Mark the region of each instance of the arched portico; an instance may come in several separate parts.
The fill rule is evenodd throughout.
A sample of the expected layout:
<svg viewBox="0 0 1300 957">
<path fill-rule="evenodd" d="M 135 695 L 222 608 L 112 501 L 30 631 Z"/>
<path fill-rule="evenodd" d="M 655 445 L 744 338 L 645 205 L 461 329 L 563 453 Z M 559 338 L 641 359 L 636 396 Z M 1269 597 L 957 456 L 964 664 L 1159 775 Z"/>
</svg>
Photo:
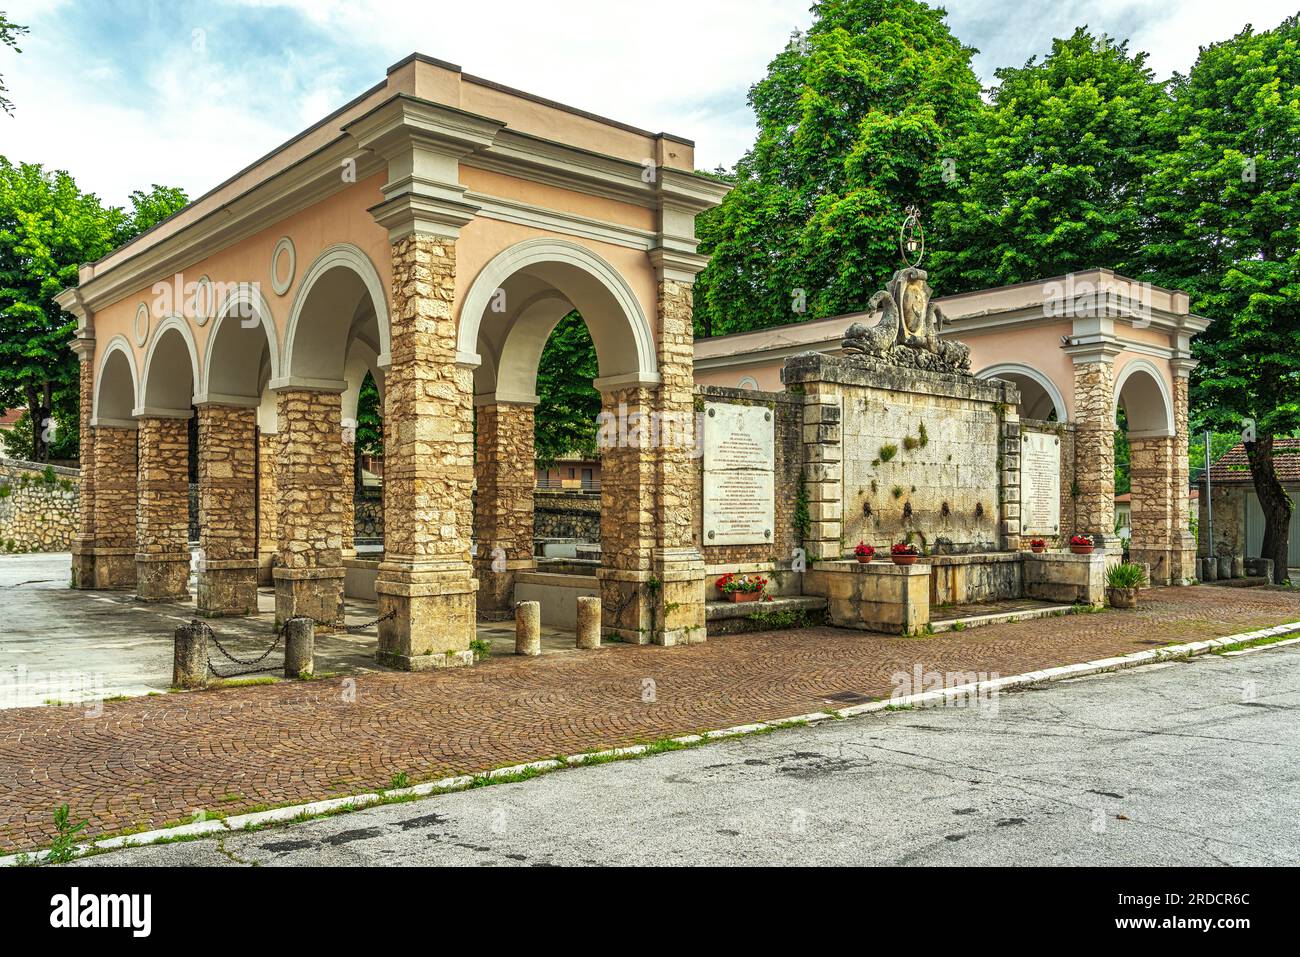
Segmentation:
<svg viewBox="0 0 1300 957">
<path fill-rule="evenodd" d="M 205 587 L 223 576 L 246 585 L 248 550 L 274 525 L 276 613 L 339 621 L 352 479 L 341 420 L 352 418 L 361 380 L 373 374 L 384 402 L 384 555 L 378 571 L 381 661 L 413 669 L 470 663 L 478 588 L 473 565 L 474 402 L 531 409 L 539 353 L 556 321 L 577 308 L 596 338 L 606 409 L 691 419 L 690 286 L 705 259 L 695 253 L 693 216 L 719 202 L 727 187 L 694 173 L 692 144 L 491 87 L 452 68 L 417 56 L 389 73 L 385 82 L 171 219 L 81 271 L 79 286 L 58 298 L 78 318 L 83 388 L 102 408 L 82 422 L 86 450 L 114 418 L 141 431 L 140 510 L 152 541 L 162 533 L 149 502 L 180 489 L 180 461 L 161 461 L 171 434 L 197 406 L 203 543 L 199 601 L 208 614 L 242 608 L 249 592 Z M 691 534 L 692 469 L 685 448 L 619 446 L 608 469 L 630 476 L 614 505 L 624 539 L 607 547 L 617 566 L 608 569 L 607 630 L 638 641 L 683 642 L 703 637 L 703 565 Z M 149 299 L 188 302 L 235 289 L 211 318 L 155 322 Z M 92 365 L 95 346 L 125 336 L 106 365 Z M 255 522 L 244 521 L 249 500 L 263 504 Z M 266 520 L 267 489 L 274 490 L 275 522 Z M 93 516 L 81 520 L 84 541 L 93 531 Z M 528 474 L 531 483 L 531 430 L 526 428 Z M 503 315 L 491 302 L 500 293 L 508 304 Z M 247 482 L 259 470 L 256 494 Z"/>
<path fill-rule="evenodd" d="M 1158 583 L 1175 582 L 1193 577 L 1190 565 L 1195 551 L 1188 527 L 1188 471 L 1185 397 L 1181 411 L 1160 367 L 1146 358 L 1128 358 L 1116 377 L 1113 407 L 1117 422 L 1119 409 L 1123 408 L 1129 446 L 1131 493 L 1131 520 L 1130 559 L 1149 565 L 1151 580 Z"/>
<path fill-rule="evenodd" d="M 1019 412 L 1022 418 L 1062 422 L 1068 421 L 1067 407 L 1063 395 L 1055 382 L 1046 374 L 1030 366 L 1018 363 L 1002 363 L 984 368 L 976 373 L 977 377 L 983 379 L 999 378 L 1016 384 L 1021 398 Z"/>
<path fill-rule="evenodd" d="M 257 414 L 263 392 L 278 368 L 278 345 L 272 310 L 257 287 L 242 282 L 223 304 L 210 330 L 205 353 L 201 393 L 195 398 L 198 420 L 198 467 L 199 555 L 197 569 L 197 608 L 206 616 L 251 614 L 257 610 L 257 586 L 259 578 L 259 544 L 264 516 L 275 508 L 274 484 L 268 490 L 259 488 L 261 460 Z"/>
<path fill-rule="evenodd" d="M 181 601 L 189 596 L 189 421 L 199 380 L 199 356 L 193 333 L 185 318 L 171 315 L 154 328 L 146 353 L 136 417 L 139 428 L 138 495 L 136 546 L 136 596 L 145 601 Z"/>
<path fill-rule="evenodd" d="M 480 609 L 503 614 L 513 607 L 516 574 L 534 568 L 534 412 L 538 366 L 547 341 L 560 320 L 574 311 L 582 317 L 596 348 L 598 367 L 597 387 L 612 397 L 630 389 L 656 389 L 659 381 L 652 328 L 625 277 L 596 253 L 573 242 L 536 238 L 506 249 L 485 266 L 469 290 L 459 325 L 458 356 L 463 366 L 473 366 L 477 438 L 476 462 L 475 561 Z M 605 450 L 602 463 L 602 566 L 610 569 L 637 568 L 637 556 L 619 552 L 640 538 L 623 527 L 637 519 L 619 504 L 647 491 L 639 488 L 634 457 L 616 447 Z M 619 403 L 615 400 L 605 412 L 617 416 Z M 610 615 L 607 624 L 617 627 Z"/>
<path fill-rule="evenodd" d="M 92 463 L 88 470 L 84 466 L 81 501 L 81 531 L 74 550 L 73 567 L 74 585 L 81 588 L 132 589 L 136 583 L 137 424 L 133 416 L 140 391 L 134 352 L 124 335 L 111 338 L 101 352 L 91 388 L 85 372 L 94 357 L 93 340 L 82 345 L 82 461 Z"/>
<path fill-rule="evenodd" d="M 390 334 L 387 300 L 377 269 L 358 246 L 337 243 L 321 253 L 308 269 L 294 299 L 286 329 L 284 355 L 279 376 L 271 381 L 279 433 L 276 523 L 279 555 L 274 571 L 277 620 L 304 614 L 320 622 L 342 623 L 344 560 L 352 553 L 353 493 L 353 446 L 355 427 L 343 430 L 343 396 L 349 392 L 355 412 L 355 393 L 349 390 L 351 356 L 369 357 L 379 370 L 389 362 Z M 351 371 L 357 389 L 361 385 L 354 364 Z"/>
</svg>

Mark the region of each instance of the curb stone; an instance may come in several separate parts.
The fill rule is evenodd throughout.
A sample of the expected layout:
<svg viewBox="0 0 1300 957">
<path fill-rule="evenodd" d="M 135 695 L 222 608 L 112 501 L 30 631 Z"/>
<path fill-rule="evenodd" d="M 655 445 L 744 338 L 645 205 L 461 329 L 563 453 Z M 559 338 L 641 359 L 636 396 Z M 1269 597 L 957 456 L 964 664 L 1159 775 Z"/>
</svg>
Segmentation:
<svg viewBox="0 0 1300 957">
<path fill-rule="evenodd" d="M 1028 687 L 1054 681 L 1130 669 L 1155 662 L 1202 655 L 1218 648 L 1285 634 L 1300 633 L 1300 622 L 1270 628 L 1025 673 L 854 705 L 831 712 L 817 712 L 674 737 L 673 743 L 691 745 L 801 724 L 809 725 L 904 707 L 917 707 L 986 692 Z M 300 816 L 314 816 L 345 808 L 360 809 L 393 798 L 417 797 L 466 789 L 478 777 L 498 778 L 535 771 L 542 773 L 560 768 L 578 766 L 588 760 L 634 757 L 650 750 L 648 745 L 634 745 L 524 763 L 492 770 L 479 775 L 458 775 L 407 787 L 319 801 L 125 835 L 115 836 L 76 846 L 77 858 L 93 852 L 151 845 L 181 837 L 194 837 L 218 833 L 235 834 L 251 826 L 288 822 Z M 1300 644 L 1300 637 L 1229 653 L 1235 655 Z M 21 858 L 38 859 L 42 851 L 0 856 L 0 867 L 17 866 Z"/>
</svg>

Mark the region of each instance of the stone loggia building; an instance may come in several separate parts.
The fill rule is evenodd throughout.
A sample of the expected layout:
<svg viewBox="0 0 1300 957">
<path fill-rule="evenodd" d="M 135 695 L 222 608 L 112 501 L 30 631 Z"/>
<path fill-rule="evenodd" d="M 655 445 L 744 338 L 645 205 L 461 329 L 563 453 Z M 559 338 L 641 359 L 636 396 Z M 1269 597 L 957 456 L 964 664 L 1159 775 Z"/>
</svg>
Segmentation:
<svg viewBox="0 0 1300 957">
<path fill-rule="evenodd" d="M 73 347 L 81 361 L 83 483 L 71 574 L 79 588 L 133 589 L 144 600 L 186 597 L 191 559 L 186 542 L 187 420 L 197 414 L 200 529 L 196 605 L 206 615 L 243 614 L 255 606 L 258 576 L 272 575 L 278 619 L 306 613 L 324 624 L 341 620 L 345 578 L 353 552 L 350 508 L 352 423 L 363 378 L 371 373 L 382 393 L 385 425 L 384 554 L 375 577 L 382 660 L 413 669 L 469 662 L 477 609 L 510 606 L 515 576 L 533 566 L 532 439 L 537 362 L 554 324 L 576 307 L 589 327 L 599 355 L 598 388 L 611 415 L 690 423 L 692 416 L 692 282 L 707 260 L 696 252 L 694 216 L 719 202 L 726 187 L 695 173 L 692 142 L 584 113 L 462 72 L 457 66 L 415 54 L 392 67 L 384 81 L 147 233 L 80 271 L 79 284 L 58 300 L 79 321 Z M 673 644 L 704 639 L 704 567 L 690 518 L 695 477 L 689 433 L 676 442 L 624 442 L 605 455 L 601 508 L 603 628 L 624 640 Z"/>
</svg>

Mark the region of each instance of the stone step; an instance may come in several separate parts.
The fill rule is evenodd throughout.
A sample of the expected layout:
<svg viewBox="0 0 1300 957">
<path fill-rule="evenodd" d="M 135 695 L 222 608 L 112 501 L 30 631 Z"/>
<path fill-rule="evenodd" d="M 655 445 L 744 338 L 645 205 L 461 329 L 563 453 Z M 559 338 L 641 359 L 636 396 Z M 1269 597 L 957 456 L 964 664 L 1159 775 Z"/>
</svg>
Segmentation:
<svg viewBox="0 0 1300 957">
<path fill-rule="evenodd" d="M 746 602 L 716 601 L 706 602 L 706 631 L 712 635 L 737 633 L 747 631 L 765 631 L 804 627 L 822 622 L 827 604 L 826 598 L 812 596 L 776 596 L 770 601 Z"/>
<path fill-rule="evenodd" d="M 1071 605 L 1044 605 L 1040 607 L 1018 609 L 981 615 L 977 614 L 954 618 L 931 621 L 931 629 L 935 633 L 978 627 L 1008 622 L 1033 620 L 1072 612 L 1075 607 Z"/>
</svg>

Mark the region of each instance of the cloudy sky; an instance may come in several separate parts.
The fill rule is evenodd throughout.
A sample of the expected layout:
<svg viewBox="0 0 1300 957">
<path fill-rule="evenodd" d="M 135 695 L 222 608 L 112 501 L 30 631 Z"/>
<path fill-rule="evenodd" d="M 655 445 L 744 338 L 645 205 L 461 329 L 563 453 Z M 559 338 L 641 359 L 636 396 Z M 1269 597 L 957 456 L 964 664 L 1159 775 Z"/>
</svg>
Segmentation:
<svg viewBox="0 0 1300 957">
<path fill-rule="evenodd" d="M 167 0 L 0 0 L 10 19 L 30 27 L 20 55 L 0 46 L 0 67 L 18 111 L 13 119 L 0 114 L 0 155 L 71 170 L 81 186 L 116 204 L 153 182 L 181 186 L 196 197 L 378 81 L 388 66 L 415 50 L 459 64 L 468 72 L 652 130 L 664 130 L 696 139 L 698 166 L 731 165 L 752 142 L 754 120 L 745 101 L 746 90 L 793 32 L 810 24 L 810 0 L 485 0 L 451 4 L 443 0 Z M 1035 4 L 1007 0 L 948 0 L 949 24 L 963 41 L 981 50 L 975 67 L 987 84 L 996 66 L 1019 65 L 1080 24 L 1130 39 L 1133 47 L 1151 52 L 1151 64 L 1161 76 L 1190 67 L 1199 45 L 1230 37 L 1248 22 L 1267 29 L 1297 9 L 1295 0 L 1057 0 Z"/>
</svg>

